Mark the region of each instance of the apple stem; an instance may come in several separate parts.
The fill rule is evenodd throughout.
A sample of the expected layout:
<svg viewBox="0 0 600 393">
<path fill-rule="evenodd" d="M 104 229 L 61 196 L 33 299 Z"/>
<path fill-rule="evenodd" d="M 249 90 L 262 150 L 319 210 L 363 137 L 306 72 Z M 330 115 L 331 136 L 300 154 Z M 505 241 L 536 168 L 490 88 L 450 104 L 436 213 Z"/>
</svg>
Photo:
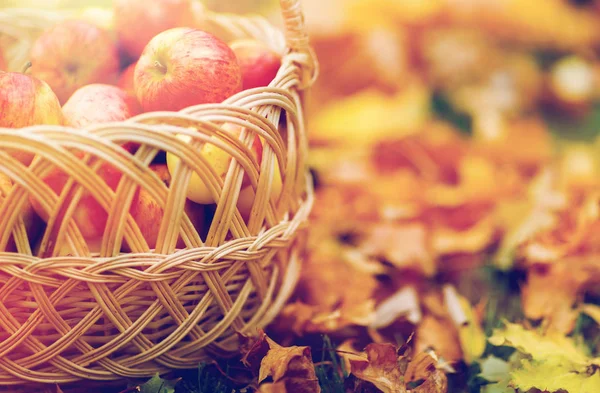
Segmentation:
<svg viewBox="0 0 600 393">
<path fill-rule="evenodd" d="M 157 60 L 154 63 L 154 65 L 160 72 L 165 73 L 167 71 L 167 67 L 162 64 Z"/>
<path fill-rule="evenodd" d="M 25 74 L 32 65 L 31 61 L 28 61 L 24 66 L 22 70 L 22 73 Z"/>
</svg>

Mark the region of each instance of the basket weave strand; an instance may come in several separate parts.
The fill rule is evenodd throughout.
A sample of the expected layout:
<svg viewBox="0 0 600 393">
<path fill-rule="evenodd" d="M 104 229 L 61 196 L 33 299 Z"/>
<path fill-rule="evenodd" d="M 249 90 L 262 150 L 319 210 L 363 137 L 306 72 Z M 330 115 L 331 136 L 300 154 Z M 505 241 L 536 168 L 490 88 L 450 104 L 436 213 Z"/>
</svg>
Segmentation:
<svg viewBox="0 0 600 393">
<path fill-rule="evenodd" d="M 193 368 L 208 358 L 237 352 L 237 334 L 252 334 L 273 319 L 288 298 L 296 282 L 304 243 L 307 218 L 313 202 L 311 183 L 306 167 L 307 144 L 302 113 L 302 91 L 312 83 L 318 71 L 306 34 L 298 0 L 280 0 L 285 23 L 285 35 L 259 17 L 245 17 L 204 12 L 204 26 L 225 39 L 252 37 L 263 41 L 283 55 L 282 66 L 269 87 L 246 90 L 219 104 L 198 105 L 178 112 L 149 112 L 123 122 L 98 124 L 82 130 L 55 126 L 36 126 L 17 130 L 0 128 L 0 173 L 10 179 L 14 186 L 0 196 L 0 385 L 16 385 L 25 382 L 64 383 L 83 379 L 108 380 L 145 377 L 179 368 Z M 0 40 L 13 70 L 26 62 L 30 45 L 45 28 L 74 15 L 70 13 L 14 9 L 0 9 Z M 216 201 L 214 216 L 204 236 L 185 213 L 186 190 L 193 172 L 201 178 Z M 143 188 L 164 211 L 155 248 L 151 250 L 138 225 L 129 212 L 134 194 Z M 107 225 L 98 244 L 84 238 L 74 218 L 78 202 L 85 194 L 91 195 L 108 214 Z M 220 178 L 198 148 L 210 142 L 233 157 L 225 178 Z M 162 150 L 181 159 L 168 188 L 149 167 Z M 25 214 L 31 198 L 37 200 L 49 218 L 36 248 Z M 249 218 L 245 221 L 237 207 L 244 177 L 255 194 Z M 56 195 L 43 179 L 57 167 L 69 178 L 60 195 Z M 97 171 L 108 163 L 123 175 L 115 190 L 108 186 Z M 275 166 L 283 176 L 282 192 L 278 198 L 271 198 Z M 12 156 L 13 152 L 34 153 L 36 158 L 28 168 Z M 260 137 L 264 147 L 260 163 L 250 150 L 255 135 Z M 222 128 L 227 123 L 244 127 L 239 140 Z M 129 141 L 140 145 L 135 154 L 130 154 L 120 146 Z M 189 135 L 193 140 L 184 143 L 177 135 Z M 180 238 L 186 248 L 176 248 Z M 66 248 L 70 256 L 60 256 Z"/>
</svg>

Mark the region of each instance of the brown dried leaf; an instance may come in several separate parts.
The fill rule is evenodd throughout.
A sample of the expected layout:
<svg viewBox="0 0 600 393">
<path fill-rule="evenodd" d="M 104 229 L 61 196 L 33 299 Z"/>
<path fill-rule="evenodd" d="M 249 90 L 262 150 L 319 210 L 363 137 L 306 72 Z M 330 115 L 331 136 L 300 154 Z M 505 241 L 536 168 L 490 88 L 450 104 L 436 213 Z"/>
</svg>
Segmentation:
<svg viewBox="0 0 600 393">
<path fill-rule="evenodd" d="M 273 325 L 279 330 L 290 330 L 295 334 L 299 336 L 309 330 L 308 327 L 313 317 L 316 313 L 315 307 L 301 302 L 296 302 L 286 304 Z"/>
<path fill-rule="evenodd" d="M 442 319 L 448 317 L 447 309 L 444 303 L 444 299 L 440 291 L 429 291 L 423 294 L 422 294 L 420 299 L 427 313 L 431 314 L 436 317 Z"/>
<path fill-rule="evenodd" d="M 293 328 L 296 335 L 306 331 L 323 332 L 335 331 L 347 326 L 352 325 L 367 326 L 372 322 L 374 313 L 375 303 L 374 296 L 378 283 L 373 274 L 368 274 L 354 262 L 350 262 L 345 248 L 326 231 L 315 231 L 311 236 L 320 236 L 321 242 L 315 240 L 308 257 L 305 261 L 299 282 L 296 291 L 297 301 L 285 307 L 280 319 Z"/>
<path fill-rule="evenodd" d="M 360 273 L 341 257 L 339 247 L 334 247 L 329 248 L 321 247 L 313 250 L 304 264 L 301 278 L 298 287 L 298 292 L 302 301 L 308 304 L 317 306 L 318 311 L 331 311 L 342 305 L 350 306 L 362 303 L 372 298 L 373 291 L 377 288 L 377 282 L 372 276 Z"/>
<path fill-rule="evenodd" d="M 431 275 L 435 273 L 436 269 L 435 262 L 430 252 L 427 237 L 427 229 L 424 224 L 418 223 L 397 224 L 395 223 L 379 223 L 370 227 L 367 231 L 367 235 L 362 244 L 361 249 L 365 254 L 383 258 L 397 267 L 401 269 L 412 269 L 421 272 L 426 275 Z"/>
<path fill-rule="evenodd" d="M 436 393 L 447 393 L 447 379 L 444 373 L 438 369 L 438 359 L 436 353 L 419 353 L 412 360 L 407 356 L 400 354 L 398 349 L 394 345 L 382 343 L 384 344 L 370 344 L 365 349 L 367 360 L 358 358 L 353 354 L 354 358 L 349 359 L 352 374 L 360 379 L 371 383 L 384 393 L 408 393 L 406 382 L 413 382 L 422 381 L 422 384 L 409 392 Z M 347 346 L 352 350 L 351 344 Z"/>
<path fill-rule="evenodd" d="M 587 246 L 586 240 L 590 239 L 589 235 L 596 227 L 600 220 L 600 194 L 596 193 L 592 193 L 586 197 L 578 198 L 574 198 L 566 209 L 556 214 L 556 225 L 549 229 L 536 234 L 535 237 L 525 244 L 523 252 L 525 257 L 532 262 L 547 262 L 556 261 Z M 591 247 L 598 246 L 592 244 Z"/>
<path fill-rule="evenodd" d="M 282 347 L 267 337 L 265 339 L 269 346 L 269 350 L 266 355 L 262 360 L 258 379 L 259 383 L 271 375 L 276 386 L 264 389 L 278 389 L 284 386 L 286 393 L 320 393 L 320 389 L 312 360 L 310 348 L 294 346 L 290 347 Z M 270 390 L 273 391 L 282 391 L 280 390 Z"/>
<path fill-rule="evenodd" d="M 432 247 L 438 255 L 457 253 L 475 253 L 484 249 L 493 241 L 496 230 L 496 224 L 491 215 L 477 222 L 474 226 L 464 230 L 459 231 L 446 227 L 436 227 L 432 235 Z"/>
<path fill-rule="evenodd" d="M 450 362 L 462 359 L 462 352 L 458 333 L 452 322 L 449 318 L 445 319 L 439 319 L 431 315 L 426 315 L 418 326 L 416 333 L 416 339 L 415 350 L 418 352 L 423 352 L 429 349 L 434 349 L 437 354 Z"/>
<path fill-rule="evenodd" d="M 419 352 L 411 361 L 408 365 L 407 369 L 405 373 L 405 378 L 407 382 L 411 382 L 421 380 L 426 380 L 432 373 L 436 371 L 436 367 L 437 361 L 432 355 L 426 352 Z"/>
<path fill-rule="evenodd" d="M 476 202 L 493 200 L 497 198 L 500 187 L 504 184 L 496 180 L 496 173 L 497 169 L 491 160 L 480 156 L 470 155 L 466 155 L 457 164 L 456 169 L 457 184 L 435 183 L 426 189 L 425 197 L 427 201 L 433 205 L 450 207 L 463 205 L 468 202 Z"/>
<path fill-rule="evenodd" d="M 401 371 L 399 367 L 397 349 L 393 344 L 369 344 L 365 350 L 368 360 L 350 360 L 352 374 L 362 380 L 370 382 L 384 393 L 405 393 L 407 392 Z"/>
<path fill-rule="evenodd" d="M 355 349 L 354 345 L 354 340 L 350 339 L 345 341 L 336 348 L 336 353 L 344 362 L 345 366 L 345 370 L 350 371 L 351 369 L 351 361 L 363 361 L 367 360 L 367 356 L 365 352 L 361 352 Z"/>
<path fill-rule="evenodd" d="M 469 149 L 468 141 L 446 123 L 438 122 L 429 122 L 421 132 L 392 140 L 381 140 L 372 150 L 372 160 L 377 172 L 387 175 L 398 171 L 409 171 L 415 173 L 421 178 L 432 183 L 444 183 L 451 184 L 456 182 L 458 165 Z"/>
<path fill-rule="evenodd" d="M 493 137 L 477 138 L 473 141 L 474 148 L 481 154 L 491 159 L 495 162 L 503 166 L 507 165 L 514 165 L 522 170 L 526 170 L 529 172 L 549 162 L 553 154 L 553 144 L 552 137 L 547 125 L 541 117 L 526 117 L 513 120 L 500 130 L 502 131 Z M 503 180 L 495 175 L 494 180 Z"/>
<path fill-rule="evenodd" d="M 379 329 L 388 326 L 401 317 L 405 317 L 409 321 L 414 324 L 418 324 L 422 316 L 419 303 L 417 290 L 414 286 L 410 285 L 400 289 L 395 293 L 378 304 L 375 313 L 374 319 L 371 325 L 372 328 Z"/>
<path fill-rule="evenodd" d="M 410 392 L 414 393 L 446 393 L 448 390 L 448 381 L 446 375 L 440 370 L 434 370 L 428 377 L 423 384 L 422 384 L 415 389 Z"/>
<path fill-rule="evenodd" d="M 320 312 L 318 306 L 309 305 L 299 302 L 292 303 L 285 306 L 275 323 L 275 327 L 287 330 L 292 330 L 295 334 L 300 335 L 307 332 L 313 332 L 324 333 L 337 331 L 351 325 L 360 326 L 369 326 L 373 321 L 375 302 L 372 298 L 356 305 L 350 305 L 330 311 Z"/>
<path fill-rule="evenodd" d="M 243 356 L 241 360 L 245 366 L 253 369 L 257 374 L 262 360 L 269 350 L 269 346 L 266 340 L 266 334 L 261 330 L 256 337 L 242 336 L 240 338 L 240 351 Z"/>
<path fill-rule="evenodd" d="M 556 263 L 551 265 L 535 266 L 529 269 L 527 282 L 522 291 L 522 305 L 526 317 L 533 319 L 545 319 L 549 329 L 566 334 L 573 329 L 579 312 L 573 308 L 579 292 L 590 277 L 590 272 L 580 266 L 563 263 Z"/>
<path fill-rule="evenodd" d="M 258 388 L 258 393 L 289 393 L 286 386 L 285 381 L 279 381 L 281 382 L 271 383 L 267 383 L 260 385 L 259 390 Z"/>
</svg>

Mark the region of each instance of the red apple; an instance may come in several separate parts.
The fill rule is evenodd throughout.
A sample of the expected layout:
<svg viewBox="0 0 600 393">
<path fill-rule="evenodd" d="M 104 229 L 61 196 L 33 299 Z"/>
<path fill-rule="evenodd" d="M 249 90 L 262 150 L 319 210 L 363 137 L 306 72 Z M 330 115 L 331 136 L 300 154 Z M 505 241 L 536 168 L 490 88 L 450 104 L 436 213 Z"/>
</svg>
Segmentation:
<svg viewBox="0 0 600 393">
<path fill-rule="evenodd" d="M 101 84 L 91 84 L 78 89 L 69 99 L 63 107 L 63 112 L 67 123 L 74 127 L 81 128 L 91 124 L 118 121 L 123 121 L 140 113 L 141 109 L 135 97 L 128 94 L 124 91 L 116 86 Z M 122 145 L 127 151 L 134 152 L 139 146 L 135 143 L 129 142 Z"/>
<path fill-rule="evenodd" d="M 90 124 L 125 120 L 140 113 L 140 108 L 136 99 L 128 94 L 123 90 L 115 86 L 103 84 L 91 84 L 78 89 L 69 99 L 63 107 L 63 112 L 68 123 L 74 127 L 84 127 Z"/>
<path fill-rule="evenodd" d="M 37 77 L 47 82 L 57 95 L 61 103 L 65 103 L 75 90 L 85 85 L 95 83 L 115 83 L 118 74 L 119 60 L 116 46 L 107 32 L 95 25 L 87 22 L 75 20 L 70 20 L 58 24 L 43 33 L 35 42 L 31 50 L 32 74 Z"/>
<path fill-rule="evenodd" d="M 114 0 L 114 23 L 121 48 L 133 59 L 138 58 L 153 37 L 166 30 L 178 27 L 193 26 L 194 21 L 191 0 L 154 0 L 150 2 L 143 0 Z"/>
<path fill-rule="evenodd" d="M 230 47 L 212 34 L 190 28 L 174 28 L 161 33 L 154 37 L 146 47 L 135 68 L 134 85 L 138 99 L 145 111 L 168 110 L 176 111 L 194 105 L 208 103 L 219 103 L 242 89 L 242 75 L 237 59 Z"/>
<path fill-rule="evenodd" d="M 20 128 L 38 124 L 60 125 L 64 124 L 64 117 L 58 100 L 55 94 L 45 82 L 26 74 L 14 72 L 6 73 L 0 71 L 0 127 L 13 128 Z"/>
<path fill-rule="evenodd" d="M 64 125 L 65 121 L 58 98 L 46 83 L 34 77 L 22 73 L 12 72 L 8 73 L 0 72 L 0 127 L 13 128 L 21 128 L 29 126 L 42 124 L 51 125 Z M 11 154 L 24 164 L 29 165 L 33 159 L 33 155 L 25 152 L 15 152 Z"/>
<path fill-rule="evenodd" d="M 135 69 L 137 62 L 128 66 L 121 74 L 117 83 L 118 88 L 119 87 L 132 96 L 136 97 L 134 86 L 134 75 Z"/>
<path fill-rule="evenodd" d="M 89 192 L 84 191 L 82 196 L 78 203 L 76 210 L 72 217 L 79 228 L 84 238 L 88 239 L 96 239 L 102 236 L 108 219 L 108 214 Z M 61 193 L 65 185 L 69 178 L 67 174 L 58 168 L 54 168 L 43 180 L 54 191 L 57 196 Z M 122 174 L 115 168 L 108 164 L 103 164 L 98 171 L 98 175 L 112 190 L 116 190 Z M 49 217 L 36 198 L 30 198 L 30 201 L 37 214 L 46 222 L 48 222 Z M 77 154 L 78 157 L 82 157 L 82 154 Z"/>
<path fill-rule="evenodd" d="M 243 89 L 247 89 L 268 86 L 275 77 L 281 65 L 281 56 L 265 44 L 257 40 L 249 39 L 240 39 L 231 43 L 230 46 L 238 59 L 241 68 L 243 81 Z"/>
<path fill-rule="evenodd" d="M 134 197 L 130 210 L 132 216 L 136 222 L 150 249 L 155 249 L 160 227 L 164 215 L 164 211 L 160 205 L 153 199 L 149 192 L 144 189 L 139 188 Z M 187 200 L 185 206 L 185 211 L 192 223 L 200 234 L 204 220 L 204 207 Z M 157 176 L 169 187 L 171 179 L 170 174 L 165 164 L 157 164 L 150 167 Z M 185 244 L 180 238 L 176 246 L 180 248 L 185 247 Z M 127 245 L 124 250 L 129 251 Z"/>
</svg>

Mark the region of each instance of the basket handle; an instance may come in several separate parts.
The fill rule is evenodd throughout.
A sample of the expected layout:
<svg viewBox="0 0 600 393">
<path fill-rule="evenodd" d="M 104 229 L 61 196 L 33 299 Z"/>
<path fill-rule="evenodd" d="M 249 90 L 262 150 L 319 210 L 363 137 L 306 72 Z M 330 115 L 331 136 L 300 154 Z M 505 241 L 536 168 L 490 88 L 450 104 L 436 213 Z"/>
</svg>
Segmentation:
<svg viewBox="0 0 600 393">
<path fill-rule="evenodd" d="M 280 0 L 285 29 L 286 42 L 290 51 L 294 56 L 294 61 L 299 64 L 303 72 L 302 88 L 308 88 L 313 84 L 318 75 L 318 62 L 315 54 L 309 43 L 309 37 L 301 4 L 301 0 Z"/>
</svg>

